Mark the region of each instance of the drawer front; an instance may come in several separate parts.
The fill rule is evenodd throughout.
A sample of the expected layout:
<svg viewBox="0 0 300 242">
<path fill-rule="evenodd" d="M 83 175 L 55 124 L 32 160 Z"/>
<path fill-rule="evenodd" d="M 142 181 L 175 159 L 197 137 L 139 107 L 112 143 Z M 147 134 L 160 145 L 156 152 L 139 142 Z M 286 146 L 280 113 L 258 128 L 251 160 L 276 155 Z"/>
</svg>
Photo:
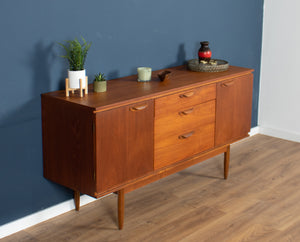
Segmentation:
<svg viewBox="0 0 300 242">
<path fill-rule="evenodd" d="M 204 87 L 194 88 L 189 90 L 174 94 L 162 97 L 155 100 L 155 117 L 159 118 L 159 117 L 163 116 L 167 113 L 171 112 L 175 110 L 181 110 L 207 101 L 212 100 L 216 98 L 216 84 L 210 84 L 212 85 L 202 86 Z"/>
<path fill-rule="evenodd" d="M 192 129 L 215 122 L 215 100 L 214 100 L 186 108 L 179 109 L 177 110 L 173 110 L 160 117 L 155 117 L 155 143 L 159 143 L 159 141 L 174 134 L 174 132 L 185 133 Z"/>
<path fill-rule="evenodd" d="M 209 149 L 214 147 L 214 136 L 215 124 L 211 123 L 197 128 L 193 128 L 188 131 L 183 133 L 179 132 L 174 132 L 163 139 L 158 140 L 155 144 L 154 161 L 154 168 L 157 169 L 167 166 L 171 164 L 189 157 L 193 155 Z"/>
</svg>

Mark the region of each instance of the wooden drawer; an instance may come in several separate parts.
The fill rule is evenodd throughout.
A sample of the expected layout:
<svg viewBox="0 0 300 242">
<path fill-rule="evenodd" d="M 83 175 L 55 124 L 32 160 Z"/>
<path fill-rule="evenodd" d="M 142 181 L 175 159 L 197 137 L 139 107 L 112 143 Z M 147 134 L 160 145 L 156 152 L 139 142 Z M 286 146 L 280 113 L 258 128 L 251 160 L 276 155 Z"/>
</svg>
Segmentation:
<svg viewBox="0 0 300 242">
<path fill-rule="evenodd" d="M 175 132 L 183 133 L 187 132 L 191 129 L 203 126 L 215 122 L 215 99 L 207 102 L 193 106 L 183 109 L 173 110 L 160 117 L 155 117 L 155 143 L 159 142 L 162 139 L 171 135 Z"/>
<path fill-rule="evenodd" d="M 214 138 L 215 122 L 207 124 L 197 128 L 193 128 L 188 131 L 184 133 L 178 132 L 174 132 L 166 137 L 159 140 L 156 140 L 154 154 L 154 169 L 158 169 L 166 166 L 189 157 L 190 156 L 196 154 L 214 147 Z"/>
<path fill-rule="evenodd" d="M 205 86 L 188 90 L 174 94 L 155 99 L 155 116 L 159 118 L 159 117 L 164 115 L 169 112 L 171 112 L 175 110 L 182 110 L 189 107 L 205 102 L 212 100 L 216 98 L 216 84 L 211 84 Z"/>
</svg>

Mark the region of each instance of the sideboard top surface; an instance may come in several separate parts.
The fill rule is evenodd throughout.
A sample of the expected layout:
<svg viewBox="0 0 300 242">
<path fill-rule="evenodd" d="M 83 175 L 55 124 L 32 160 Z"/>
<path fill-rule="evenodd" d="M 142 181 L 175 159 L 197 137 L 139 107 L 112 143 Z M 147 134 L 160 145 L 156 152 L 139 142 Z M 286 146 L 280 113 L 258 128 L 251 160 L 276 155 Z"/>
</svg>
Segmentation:
<svg viewBox="0 0 300 242">
<path fill-rule="evenodd" d="M 91 109 L 96 112 L 136 102 L 159 97 L 163 95 L 169 94 L 191 88 L 209 84 L 215 82 L 232 78 L 243 75 L 250 74 L 254 69 L 232 66 L 231 65 L 227 71 L 221 72 L 211 73 L 195 72 L 187 70 L 186 66 L 179 66 L 177 67 L 169 68 L 152 72 L 152 78 L 150 82 L 137 82 L 137 75 L 128 76 L 107 81 L 107 92 L 101 93 L 97 93 L 93 92 L 93 85 L 89 83 L 89 90 L 88 94 L 81 97 L 77 94 L 70 94 L 70 97 L 65 97 L 65 90 L 56 91 L 43 94 L 41 95 L 45 97 L 51 97 L 83 106 Z M 158 77 L 157 74 L 165 70 L 170 70 L 172 73 L 169 81 L 161 82 Z"/>
</svg>

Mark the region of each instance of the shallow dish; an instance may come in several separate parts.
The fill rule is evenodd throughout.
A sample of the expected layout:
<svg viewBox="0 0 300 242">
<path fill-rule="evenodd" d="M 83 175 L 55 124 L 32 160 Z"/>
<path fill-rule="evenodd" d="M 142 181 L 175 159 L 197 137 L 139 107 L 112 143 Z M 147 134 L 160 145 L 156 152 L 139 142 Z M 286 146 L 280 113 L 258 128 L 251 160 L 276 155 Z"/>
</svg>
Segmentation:
<svg viewBox="0 0 300 242">
<path fill-rule="evenodd" d="M 225 60 L 213 59 L 211 59 L 217 62 L 216 66 L 208 63 L 207 64 L 199 63 L 198 59 L 191 59 L 193 60 L 189 60 L 187 66 L 188 64 L 188 69 L 198 72 L 219 72 L 226 71 L 229 67 L 229 63 L 226 61 Z"/>
</svg>

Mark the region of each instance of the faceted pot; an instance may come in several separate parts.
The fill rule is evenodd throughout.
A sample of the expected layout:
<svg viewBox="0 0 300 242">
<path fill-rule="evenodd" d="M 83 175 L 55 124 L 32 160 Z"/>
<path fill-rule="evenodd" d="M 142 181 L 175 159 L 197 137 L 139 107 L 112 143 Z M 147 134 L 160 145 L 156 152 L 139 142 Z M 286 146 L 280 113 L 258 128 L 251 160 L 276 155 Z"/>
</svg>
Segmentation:
<svg viewBox="0 0 300 242">
<path fill-rule="evenodd" d="M 84 69 L 85 70 L 73 71 L 68 70 L 69 86 L 69 88 L 73 88 L 78 89 L 80 88 L 80 79 L 82 79 L 82 88 L 85 88 L 86 84 L 86 70 Z"/>
</svg>

